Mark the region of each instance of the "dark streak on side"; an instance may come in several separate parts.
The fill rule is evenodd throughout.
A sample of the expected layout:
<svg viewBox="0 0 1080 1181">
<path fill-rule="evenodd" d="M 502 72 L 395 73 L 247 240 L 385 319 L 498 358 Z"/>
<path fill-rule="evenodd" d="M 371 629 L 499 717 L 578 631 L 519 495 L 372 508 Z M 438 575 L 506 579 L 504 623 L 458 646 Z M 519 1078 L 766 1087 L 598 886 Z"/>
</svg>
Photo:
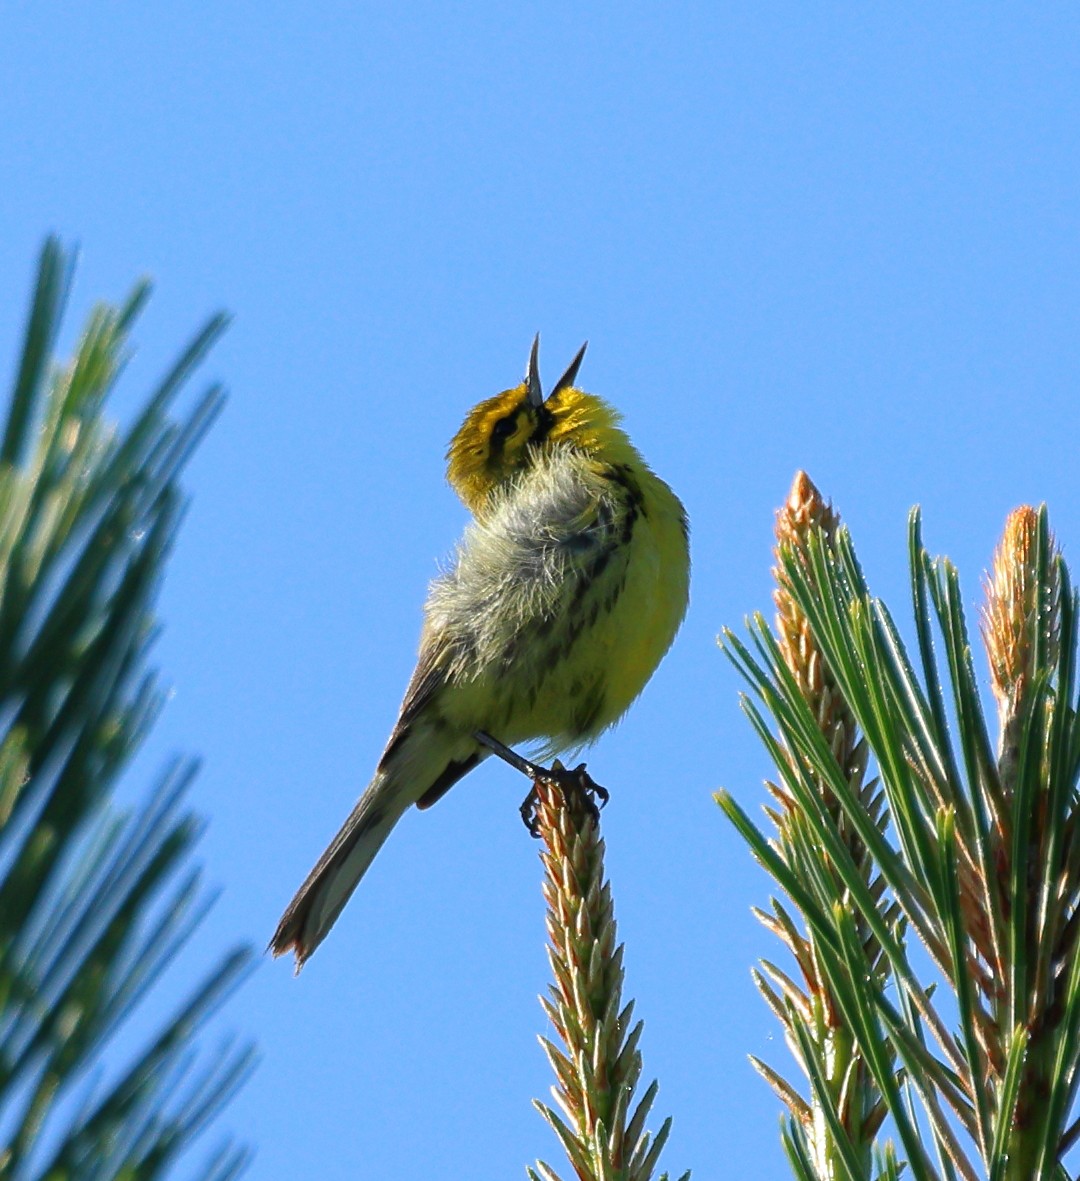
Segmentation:
<svg viewBox="0 0 1080 1181">
<path fill-rule="evenodd" d="M 590 685 L 581 696 L 575 706 L 573 718 L 573 728 L 579 734 L 589 734 L 602 710 L 605 694 L 602 684 L 598 681 Z"/>
</svg>

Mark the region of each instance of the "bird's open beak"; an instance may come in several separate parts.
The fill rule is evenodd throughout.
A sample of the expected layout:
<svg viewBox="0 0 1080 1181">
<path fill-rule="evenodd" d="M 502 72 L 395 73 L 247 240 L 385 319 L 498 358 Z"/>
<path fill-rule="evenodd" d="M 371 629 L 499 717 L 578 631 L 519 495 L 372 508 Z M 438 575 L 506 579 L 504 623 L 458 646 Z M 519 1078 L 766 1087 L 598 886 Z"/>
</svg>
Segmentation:
<svg viewBox="0 0 1080 1181">
<path fill-rule="evenodd" d="M 538 408 L 543 405 L 544 399 L 540 380 L 538 364 L 539 333 L 537 333 L 532 344 L 527 364 L 526 377 L 527 400 L 529 405 Z"/>
<path fill-rule="evenodd" d="M 544 402 L 538 364 L 539 333 L 536 334 L 531 347 L 527 367 L 525 380 L 528 404 L 538 409 Z M 587 340 L 578 351 L 563 374 L 553 388 L 549 397 L 553 397 L 565 389 L 573 386 L 588 345 Z"/>
<path fill-rule="evenodd" d="M 573 386 L 588 345 L 587 340 L 577 352 L 564 374 L 555 385 L 549 397 L 553 397 L 566 388 Z"/>
</svg>

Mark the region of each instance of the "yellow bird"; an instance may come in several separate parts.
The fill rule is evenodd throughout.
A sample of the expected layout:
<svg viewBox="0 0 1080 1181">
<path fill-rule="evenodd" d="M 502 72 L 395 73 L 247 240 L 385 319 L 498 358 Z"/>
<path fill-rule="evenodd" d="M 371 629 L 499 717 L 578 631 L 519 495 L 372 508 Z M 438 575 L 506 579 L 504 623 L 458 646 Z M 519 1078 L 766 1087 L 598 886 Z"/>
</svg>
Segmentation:
<svg viewBox="0 0 1080 1181">
<path fill-rule="evenodd" d="M 459 545 L 453 567 L 431 583 L 417 663 L 396 723 L 370 784 L 287 908 L 269 945 L 275 956 L 294 951 L 298 970 L 321 943 L 391 830 L 410 805 L 428 808 L 490 752 L 487 735 L 507 745 L 543 739 L 539 758 L 582 747 L 618 720 L 637 697 L 669 647 L 686 612 L 689 576 L 688 525 L 684 508 L 667 484 L 651 471 L 622 428 L 614 408 L 575 384 L 585 345 L 545 400 L 539 379 L 537 336 L 522 383 L 476 405 L 448 448 L 448 480 L 474 517 Z"/>
</svg>

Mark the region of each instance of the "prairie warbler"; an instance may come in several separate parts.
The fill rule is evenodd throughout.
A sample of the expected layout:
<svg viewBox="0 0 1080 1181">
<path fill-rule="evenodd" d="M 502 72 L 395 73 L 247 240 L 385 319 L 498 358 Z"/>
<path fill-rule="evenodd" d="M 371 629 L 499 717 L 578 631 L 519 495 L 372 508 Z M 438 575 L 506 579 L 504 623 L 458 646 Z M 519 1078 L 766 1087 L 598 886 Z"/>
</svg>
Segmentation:
<svg viewBox="0 0 1080 1181">
<path fill-rule="evenodd" d="M 670 488 L 649 469 L 606 402 L 575 385 L 584 345 L 545 400 L 538 375 L 538 338 L 533 343 L 524 382 L 476 405 L 450 444 L 448 479 L 474 517 L 459 546 L 453 568 L 432 582 L 427 600 L 418 663 L 374 778 L 285 911 L 269 947 L 277 955 L 293 950 L 298 969 L 322 941 L 393 827 L 410 805 L 428 808 L 489 753 L 478 731 L 510 744 L 543 739 L 542 757 L 583 746 L 617 721 L 642 689 L 673 640 L 687 607 L 689 568 L 688 534 L 685 510 Z"/>
</svg>

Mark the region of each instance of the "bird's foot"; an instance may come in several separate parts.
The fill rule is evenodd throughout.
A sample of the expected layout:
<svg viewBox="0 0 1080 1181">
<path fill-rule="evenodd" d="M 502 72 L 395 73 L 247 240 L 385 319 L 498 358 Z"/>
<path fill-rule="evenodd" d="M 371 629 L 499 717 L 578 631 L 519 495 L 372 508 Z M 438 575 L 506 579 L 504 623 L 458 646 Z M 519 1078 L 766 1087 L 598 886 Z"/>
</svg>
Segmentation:
<svg viewBox="0 0 1080 1181">
<path fill-rule="evenodd" d="M 611 796 L 608 790 L 595 782 L 588 773 L 584 762 L 573 769 L 566 768 L 556 759 L 550 768 L 544 768 L 534 764 L 534 780 L 560 789 L 568 806 L 572 806 L 574 794 L 580 799 L 595 822 L 599 822 L 600 809 L 605 806 Z M 538 840 L 541 835 L 538 816 L 539 800 L 538 789 L 536 783 L 520 805 L 522 819 L 531 835 Z"/>
<path fill-rule="evenodd" d="M 539 802 L 536 782 L 542 782 L 560 788 L 569 804 L 573 793 L 577 793 L 591 816 L 598 821 L 600 808 L 608 802 L 610 793 L 589 777 L 584 762 L 572 770 L 565 767 L 556 759 L 550 768 L 546 768 L 523 757 L 485 732 L 479 730 L 475 736 L 479 742 L 512 766 L 533 780 L 534 786 L 520 806 L 522 819 L 531 835 L 538 839 L 540 835 L 537 812 Z"/>
</svg>

